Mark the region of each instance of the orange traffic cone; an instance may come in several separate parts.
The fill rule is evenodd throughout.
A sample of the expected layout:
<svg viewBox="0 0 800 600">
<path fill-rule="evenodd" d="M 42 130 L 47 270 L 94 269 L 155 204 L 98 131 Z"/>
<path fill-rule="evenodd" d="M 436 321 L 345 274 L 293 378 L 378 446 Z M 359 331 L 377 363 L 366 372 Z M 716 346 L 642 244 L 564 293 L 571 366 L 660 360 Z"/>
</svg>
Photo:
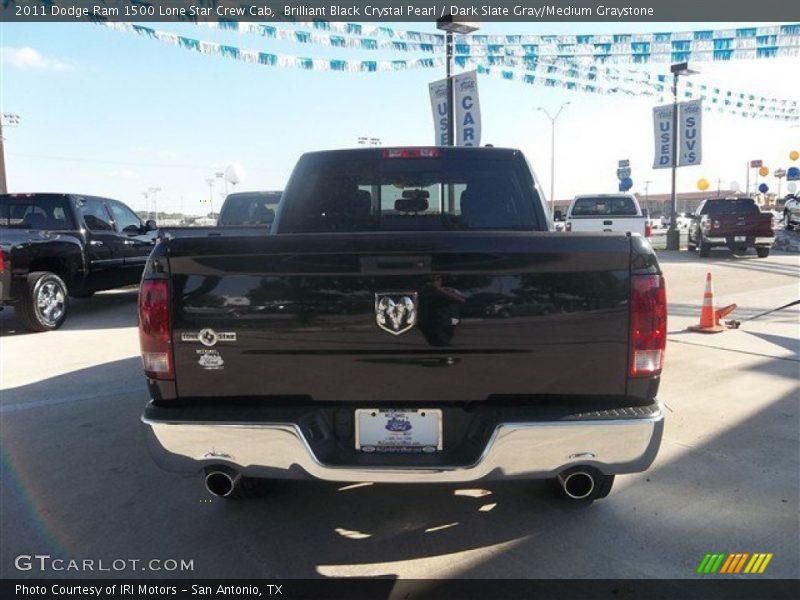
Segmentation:
<svg viewBox="0 0 800 600">
<path fill-rule="evenodd" d="M 712 279 L 710 271 L 706 278 L 706 283 L 700 319 L 700 324 L 689 326 L 689 330 L 705 333 L 716 333 L 724 331 L 726 327 L 720 323 L 721 318 L 736 308 L 734 304 L 715 312 L 713 298 Z"/>
</svg>

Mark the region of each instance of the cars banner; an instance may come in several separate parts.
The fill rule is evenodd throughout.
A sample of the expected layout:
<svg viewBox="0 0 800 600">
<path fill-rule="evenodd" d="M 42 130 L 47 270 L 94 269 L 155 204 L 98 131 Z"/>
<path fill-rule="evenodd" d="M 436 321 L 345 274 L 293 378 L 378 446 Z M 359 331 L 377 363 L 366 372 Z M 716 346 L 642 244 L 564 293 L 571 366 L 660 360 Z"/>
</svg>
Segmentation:
<svg viewBox="0 0 800 600">
<path fill-rule="evenodd" d="M 478 86 L 477 71 L 473 70 L 456 75 L 453 80 L 455 100 L 456 138 L 456 146 L 479 146 L 481 135 L 481 118 Z"/>
</svg>

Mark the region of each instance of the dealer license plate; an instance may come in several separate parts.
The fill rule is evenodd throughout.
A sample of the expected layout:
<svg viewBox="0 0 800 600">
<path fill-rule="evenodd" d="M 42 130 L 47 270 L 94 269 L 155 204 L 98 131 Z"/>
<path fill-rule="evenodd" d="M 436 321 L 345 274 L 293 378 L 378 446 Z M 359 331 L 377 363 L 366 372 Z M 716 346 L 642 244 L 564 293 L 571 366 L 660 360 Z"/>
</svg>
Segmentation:
<svg viewBox="0 0 800 600">
<path fill-rule="evenodd" d="M 746 236 L 735 236 L 734 240 L 736 241 L 734 242 L 746 242 Z"/>
<path fill-rule="evenodd" d="M 356 409 L 355 414 L 355 427 L 356 449 L 366 452 L 434 452 L 442 450 L 442 412 L 438 409 L 424 409 Z"/>
</svg>

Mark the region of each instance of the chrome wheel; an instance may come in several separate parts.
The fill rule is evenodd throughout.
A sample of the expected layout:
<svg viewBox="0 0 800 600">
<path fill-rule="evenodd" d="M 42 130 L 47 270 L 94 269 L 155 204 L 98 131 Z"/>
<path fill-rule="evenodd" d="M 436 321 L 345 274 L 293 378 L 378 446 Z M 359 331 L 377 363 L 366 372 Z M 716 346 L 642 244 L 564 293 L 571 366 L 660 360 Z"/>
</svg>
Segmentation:
<svg viewBox="0 0 800 600">
<path fill-rule="evenodd" d="M 36 305 L 38 316 L 43 322 L 49 326 L 55 326 L 64 314 L 65 308 L 65 292 L 57 282 L 51 281 L 47 281 L 41 285 L 36 295 Z"/>
</svg>

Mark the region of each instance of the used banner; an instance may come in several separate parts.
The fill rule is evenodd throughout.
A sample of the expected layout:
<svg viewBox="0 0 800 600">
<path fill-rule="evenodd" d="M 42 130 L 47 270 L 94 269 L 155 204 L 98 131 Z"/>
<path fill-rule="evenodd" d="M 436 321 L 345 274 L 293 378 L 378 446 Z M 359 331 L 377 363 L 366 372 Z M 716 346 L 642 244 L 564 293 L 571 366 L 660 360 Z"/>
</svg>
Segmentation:
<svg viewBox="0 0 800 600">
<path fill-rule="evenodd" d="M 672 168 L 673 118 L 673 105 L 655 106 L 653 110 L 654 122 L 655 158 L 654 157 L 653 169 Z"/>
<path fill-rule="evenodd" d="M 448 145 L 447 135 L 448 131 L 448 113 L 447 80 L 443 79 L 429 84 L 429 88 L 432 111 L 435 133 L 435 145 L 440 146 L 444 146 Z"/>
<path fill-rule="evenodd" d="M 679 131 L 680 135 L 679 142 L 679 157 L 678 166 L 692 166 L 701 164 L 702 154 L 702 99 L 683 102 L 679 104 Z"/>
<path fill-rule="evenodd" d="M 481 137 L 481 117 L 478 90 L 477 71 L 468 71 L 454 76 L 453 80 L 455 100 L 456 146 L 479 146 Z"/>
</svg>

